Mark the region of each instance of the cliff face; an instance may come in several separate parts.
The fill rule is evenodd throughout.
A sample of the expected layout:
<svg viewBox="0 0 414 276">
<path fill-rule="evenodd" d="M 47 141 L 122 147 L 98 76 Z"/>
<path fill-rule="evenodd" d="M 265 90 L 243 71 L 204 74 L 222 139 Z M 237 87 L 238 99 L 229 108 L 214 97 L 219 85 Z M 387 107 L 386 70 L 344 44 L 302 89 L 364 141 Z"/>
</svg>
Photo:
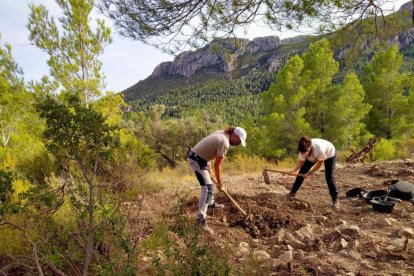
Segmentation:
<svg viewBox="0 0 414 276">
<path fill-rule="evenodd" d="M 197 88 L 202 90 L 199 94 L 207 93 L 215 93 L 216 89 L 211 90 L 212 85 L 224 80 L 226 84 L 234 83 L 234 89 L 239 91 L 241 86 L 255 94 L 265 90 L 274 78 L 274 73 L 292 56 L 296 54 L 302 54 L 311 43 L 322 37 L 315 37 L 303 35 L 282 40 L 276 36 L 260 37 L 252 40 L 231 38 L 223 39 L 216 39 L 204 47 L 197 50 L 184 52 L 176 56 L 175 61 L 160 63 L 150 76 L 123 91 L 124 97 L 127 102 L 137 101 L 137 104 L 156 104 L 162 97 L 167 98 L 170 94 L 172 98 L 179 97 L 182 91 L 192 91 Z M 414 30 L 411 17 L 413 8 L 412 2 L 402 5 L 397 12 L 404 21 L 401 31 L 389 38 L 389 42 L 398 44 L 401 52 L 408 63 L 414 64 Z M 357 47 L 361 48 L 361 55 L 365 55 L 361 62 L 367 62 L 369 58 L 373 56 L 374 52 L 371 41 L 367 40 Z M 344 59 L 351 46 L 346 44 L 332 49 L 337 60 Z"/>
<path fill-rule="evenodd" d="M 392 41 L 393 42 L 397 43 L 399 46 L 400 50 L 404 50 L 404 49 L 409 47 L 414 41 L 414 28 L 413 28 L 411 29 L 410 29 L 401 33 L 400 33 L 393 38 Z"/>
<path fill-rule="evenodd" d="M 194 51 L 189 51 L 179 54 L 174 60 L 174 61 L 162 63 L 156 67 L 151 76 L 151 77 L 174 76 L 180 76 L 189 77 L 193 75 L 200 69 L 208 67 L 214 67 L 225 73 L 232 72 L 235 68 L 235 63 L 240 57 L 244 55 L 275 50 L 281 43 L 280 39 L 275 36 L 270 36 L 268 37 L 264 37 L 256 38 L 251 41 L 243 39 L 218 39 L 201 49 Z"/>
</svg>

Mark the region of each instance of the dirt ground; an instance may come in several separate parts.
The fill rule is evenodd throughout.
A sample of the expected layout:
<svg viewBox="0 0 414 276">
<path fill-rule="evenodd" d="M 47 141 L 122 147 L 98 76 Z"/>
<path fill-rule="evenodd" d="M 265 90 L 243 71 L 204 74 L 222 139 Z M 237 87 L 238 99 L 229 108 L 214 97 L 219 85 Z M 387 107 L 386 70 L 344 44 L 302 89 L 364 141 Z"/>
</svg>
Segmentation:
<svg viewBox="0 0 414 276">
<path fill-rule="evenodd" d="M 271 275 L 414 275 L 414 205 L 407 201 L 396 204 L 392 213 L 382 213 L 374 211 L 371 205 L 361 198 L 351 198 L 344 196 L 347 191 L 358 187 L 368 191 L 388 188 L 391 182 L 396 180 L 414 183 L 414 160 L 359 164 L 343 166 L 338 165 L 335 173 L 340 192 L 340 209 L 332 209 L 331 202 L 324 176 L 323 169 L 311 179 L 305 180 L 295 199 L 287 200 L 285 196 L 294 181 L 294 177 L 278 173 L 269 173 L 271 184 L 265 184 L 262 174 L 245 176 L 224 176 L 224 180 L 229 192 L 242 208 L 250 214 L 248 219 L 236 209 L 223 193 L 215 193 L 216 201 L 225 204 L 225 209 L 209 210 L 208 224 L 216 232 L 211 238 L 212 242 L 231 244 L 235 254 L 229 257 L 233 263 L 241 263 L 250 256 L 271 266 Z M 171 195 L 171 191 L 166 191 L 145 199 L 140 216 L 148 219 L 146 232 L 151 233 L 151 220 L 169 210 L 167 197 Z M 179 189 L 191 193 L 186 212 L 194 218 L 197 207 L 199 190 L 195 177 L 193 184 L 184 185 Z"/>
</svg>

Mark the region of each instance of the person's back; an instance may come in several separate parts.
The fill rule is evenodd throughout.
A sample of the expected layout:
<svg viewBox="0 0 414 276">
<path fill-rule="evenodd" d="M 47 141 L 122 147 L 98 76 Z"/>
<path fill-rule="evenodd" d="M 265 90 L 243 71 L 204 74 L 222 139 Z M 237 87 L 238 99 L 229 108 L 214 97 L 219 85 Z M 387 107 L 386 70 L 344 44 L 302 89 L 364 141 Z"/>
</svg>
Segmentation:
<svg viewBox="0 0 414 276">
<path fill-rule="evenodd" d="M 229 139 L 229 135 L 222 130 L 219 130 L 212 133 L 204 138 L 195 145 L 192 149 L 192 151 L 201 157 L 205 160 L 208 161 L 214 160 L 217 156 L 224 157 L 227 153 L 230 146 Z"/>
</svg>

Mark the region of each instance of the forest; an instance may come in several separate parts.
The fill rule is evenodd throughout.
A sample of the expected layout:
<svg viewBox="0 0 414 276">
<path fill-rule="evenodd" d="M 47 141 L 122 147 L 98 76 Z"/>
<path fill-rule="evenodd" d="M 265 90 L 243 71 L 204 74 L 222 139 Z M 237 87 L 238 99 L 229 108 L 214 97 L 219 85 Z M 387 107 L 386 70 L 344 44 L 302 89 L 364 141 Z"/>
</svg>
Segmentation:
<svg viewBox="0 0 414 276">
<path fill-rule="evenodd" d="M 340 64 L 334 57 L 332 42 L 327 37 L 311 43 L 304 53 L 291 56 L 277 72 L 252 74 L 231 82 L 213 80 L 205 86 L 180 89 L 147 101 L 143 99 L 132 102 L 133 112 L 120 94 L 106 92 L 99 57 L 111 40 L 111 31 L 101 19 L 92 27 L 89 17 L 94 5 L 93 1 L 57 1 L 63 16 L 57 21 L 51 18 L 44 6 L 31 5 L 27 26 L 31 42 L 47 54 L 50 74 L 37 81 L 25 82 L 23 72 L 12 56 L 12 45 L 0 40 L 0 52 L 0 273 L 15 275 L 134 275 L 143 273 L 137 258 L 145 252 L 157 250 L 153 243 L 156 238 L 168 244 L 171 240 L 167 233 L 172 227 L 175 235 L 185 238 L 184 254 L 180 244 L 171 244 L 167 264 L 155 258 L 146 269 L 154 274 L 180 275 L 183 270 L 205 274 L 209 263 L 213 275 L 228 275 L 232 269 L 226 258 L 220 258 L 221 249 L 197 243 L 197 233 L 189 224 L 178 205 L 173 226 L 161 224 L 151 233 L 138 240 L 131 228 L 127 205 L 142 203 L 141 199 L 160 189 L 154 172 L 169 172 L 182 170 L 189 150 L 205 135 L 233 124 L 244 127 L 248 132 L 246 148 L 233 148 L 228 159 L 237 163 L 258 161 L 278 165 L 296 157 L 296 142 L 301 135 L 324 138 L 333 142 L 340 153 L 340 161 L 375 137 L 381 139 L 369 156 L 370 161 L 410 158 L 414 153 L 414 73 L 406 64 L 397 44 L 390 43 L 378 49 L 357 73 L 353 68 L 340 75 Z M 253 79 L 269 83 L 264 93 Z M 165 101 L 174 107 L 164 105 Z"/>
</svg>

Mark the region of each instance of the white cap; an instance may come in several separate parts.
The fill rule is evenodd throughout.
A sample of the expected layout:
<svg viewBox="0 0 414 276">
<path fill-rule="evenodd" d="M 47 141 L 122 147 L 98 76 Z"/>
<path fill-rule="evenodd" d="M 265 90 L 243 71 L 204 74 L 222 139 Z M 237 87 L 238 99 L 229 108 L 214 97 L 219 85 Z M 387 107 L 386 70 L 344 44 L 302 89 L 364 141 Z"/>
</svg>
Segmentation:
<svg viewBox="0 0 414 276">
<path fill-rule="evenodd" d="M 244 129 L 240 127 L 236 127 L 233 132 L 240 138 L 242 146 L 244 146 L 245 148 L 246 144 L 245 141 L 247 137 L 247 133 L 246 133 L 245 129 Z"/>
</svg>

